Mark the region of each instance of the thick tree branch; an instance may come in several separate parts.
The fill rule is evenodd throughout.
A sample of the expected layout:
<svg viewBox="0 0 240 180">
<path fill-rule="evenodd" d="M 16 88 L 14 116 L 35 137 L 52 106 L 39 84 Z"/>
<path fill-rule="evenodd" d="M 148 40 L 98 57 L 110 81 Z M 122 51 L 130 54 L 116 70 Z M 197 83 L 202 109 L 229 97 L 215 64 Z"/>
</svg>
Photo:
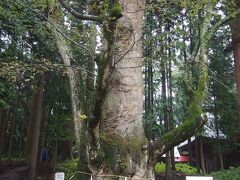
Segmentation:
<svg viewBox="0 0 240 180">
<path fill-rule="evenodd" d="M 224 25 L 225 25 L 235 18 L 236 16 L 240 14 L 240 10 L 234 12 L 233 13 L 219 21 L 211 28 L 210 32 L 205 35 L 207 41 L 206 42 L 207 45 L 208 43 L 211 39 L 215 33 L 217 30 L 218 32 L 218 29 Z"/>
<path fill-rule="evenodd" d="M 83 20 L 87 20 L 94 21 L 101 23 L 101 19 L 97 16 L 86 14 L 82 14 L 73 9 L 70 5 L 64 2 L 64 0 L 58 0 L 64 8 L 66 8 L 68 11 L 69 12 L 74 16 L 79 19 Z"/>
<path fill-rule="evenodd" d="M 175 129 L 167 133 L 160 139 L 156 141 L 149 144 L 149 148 L 150 154 L 152 158 L 152 163 L 154 164 L 157 160 L 160 157 L 172 148 L 177 145 L 186 140 L 195 134 L 207 121 L 207 117 L 201 117 L 202 113 L 203 113 L 202 106 L 205 97 L 206 97 L 208 86 L 208 77 L 207 66 L 206 68 L 205 64 L 207 61 L 207 57 L 205 54 L 205 46 L 201 45 L 200 48 L 199 61 L 199 65 L 201 70 L 199 76 L 200 74 L 198 81 L 198 86 L 194 93 L 192 101 L 189 106 L 187 110 L 187 117 L 183 124 L 179 126 Z"/>
<path fill-rule="evenodd" d="M 188 120 L 186 121 L 181 125 L 171 131 L 167 133 L 160 139 L 151 143 L 150 145 L 150 149 L 152 156 L 152 157 L 154 161 L 153 162 L 154 164 L 156 160 L 175 146 L 188 139 L 194 135 L 207 121 L 207 119 L 206 117 L 202 118 L 201 116 L 201 118 L 193 120 Z"/>
</svg>

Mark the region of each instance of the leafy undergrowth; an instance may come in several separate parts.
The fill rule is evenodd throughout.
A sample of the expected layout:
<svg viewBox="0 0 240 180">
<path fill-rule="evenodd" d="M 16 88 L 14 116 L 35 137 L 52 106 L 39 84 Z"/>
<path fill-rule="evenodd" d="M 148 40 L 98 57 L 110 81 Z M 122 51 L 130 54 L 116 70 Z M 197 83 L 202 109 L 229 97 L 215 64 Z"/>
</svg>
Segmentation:
<svg viewBox="0 0 240 180">
<path fill-rule="evenodd" d="M 57 172 L 64 172 L 65 174 L 65 178 L 68 179 L 74 174 L 77 168 L 78 159 L 73 159 L 71 160 L 67 160 L 63 162 L 57 164 L 56 169 Z"/>
<path fill-rule="evenodd" d="M 194 175 L 197 174 L 197 170 L 196 168 L 184 163 L 176 163 L 176 171 L 186 174 L 190 175 Z M 157 173 L 161 173 L 165 172 L 166 165 L 164 164 L 166 163 L 158 162 L 155 167 L 155 172 Z"/>
<path fill-rule="evenodd" d="M 240 167 L 236 168 L 231 167 L 231 168 L 227 170 L 223 170 L 211 173 L 210 175 L 214 177 L 212 178 L 215 180 L 239 180 L 240 178 Z"/>
</svg>

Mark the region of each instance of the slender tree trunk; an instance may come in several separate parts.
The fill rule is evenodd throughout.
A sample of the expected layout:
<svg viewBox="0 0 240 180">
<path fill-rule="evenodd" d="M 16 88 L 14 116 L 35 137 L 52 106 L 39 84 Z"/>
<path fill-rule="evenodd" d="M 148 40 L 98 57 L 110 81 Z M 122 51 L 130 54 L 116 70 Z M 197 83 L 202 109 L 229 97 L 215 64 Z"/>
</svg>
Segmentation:
<svg viewBox="0 0 240 180">
<path fill-rule="evenodd" d="M 191 139 L 192 138 L 188 139 L 188 154 L 189 160 L 189 164 L 192 165 L 192 146 Z"/>
<path fill-rule="evenodd" d="M 1 120 L 0 135 L 0 167 L 1 165 L 1 160 L 3 148 L 4 141 L 5 131 L 6 133 L 7 123 L 9 118 L 9 114 L 10 114 L 9 110 L 3 110 L 1 116 Z"/>
<path fill-rule="evenodd" d="M 80 103 L 80 85 L 78 84 L 79 80 L 77 69 L 71 66 L 71 60 L 69 55 L 70 51 L 69 51 L 65 41 L 61 34 L 57 32 L 55 32 L 55 36 L 58 48 L 64 63 L 64 64 L 66 67 L 69 79 L 70 85 L 71 96 L 71 100 L 73 115 L 74 129 L 76 141 L 77 146 L 79 147 L 80 143 L 80 132 L 82 128 L 82 123 L 80 119 L 81 114 Z"/>
<path fill-rule="evenodd" d="M 173 148 L 170 153 L 171 157 L 171 169 L 175 171 L 176 171 L 176 166 L 175 159 L 174 148 Z"/>
<path fill-rule="evenodd" d="M 0 132 L 1 134 L 2 125 L 3 121 L 2 123 L 3 117 L 2 118 L 3 109 L 0 109 L 0 123 L 1 127 L 0 125 L 1 129 L 0 127 Z"/>
<path fill-rule="evenodd" d="M 72 140 L 65 140 L 63 144 L 63 149 L 62 156 L 63 154 L 62 158 L 63 162 L 65 160 L 71 160 L 73 158 L 72 153 Z"/>
<path fill-rule="evenodd" d="M 90 58 L 89 57 L 87 64 L 87 73 L 86 86 L 86 90 L 85 95 L 86 93 L 86 99 L 84 103 L 85 107 L 83 111 L 85 115 L 86 114 L 88 118 L 88 120 L 91 120 L 94 115 L 94 100 L 95 94 L 94 96 L 95 88 L 95 63 L 94 59 Z M 86 131 L 84 132 L 87 128 L 87 122 L 85 121 L 84 120 L 83 124 L 83 133 L 81 134 L 80 157 L 78 165 L 78 169 L 81 171 L 91 173 L 91 169 L 90 171 L 91 166 L 89 163 L 89 149 L 88 132 Z M 96 42 L 96 33 L 97 35 L 96 29 L 96 25 L 91 23 L 91 27 L 90 31 L 91 37 L 90 41 L 89 50 L 91 54 L 95 54 Z M 79 176 L 80 179 L 87 179 L 89 175 L 81 174 Z"/>
<path fill-rule="evenodd" d="M 200 164 L 199 149 L 199 139 L 196 135 L 195 138 L 195 160 L 198 174 L 199 172 L 200 174 Z"/>
<path fill-rule="evenodd" d="M 238 121 L 238 126 L 240 129 L 240 16 L 238 15 L 235 19 L 235 21 L 231 24 L 232 30 L 232 43 L 233 51 L 235 66 L 235 75 L 237 91 L 237 103 Z M 235 0 L 235 2 L 237 6 L 237 8 L 240 8 L 240 2 L 237 0 Z"/>
<path fill-rule="evenodd" d="M 161 73 L 162 89 L 162 96 L 163 108 L 164 106 L 163 111 L 165 132 L 168 132 L 169 130 L 169 121 L 168 112 L 167 97 L 167 93 L 166 86 L 167 88 L 166 78 L 167 80 L 166 71 L 166 64 L 164 58 L 161 62 Z M 166 153 L 166 162 L 165 160 L 166 166 L 166 179 L 169 180 L 171 179 L 171 160 L 170 151 Z"/>
<path fill-rule="evenodd" d="M 30 160 L 31 147 L 32 141 L 32 133 L 34 128 L 33 127 L 33 115 L 35 111 L 35 109 L 36 95 L 34 94 L 33 93 L 32 97 L 30 105 L 29 104 L 30 110 L 29 117 L 27 125 L 27 130 L 26 141 L 24 147 L 24 156 L 27 162 L 31 161 Z"/>
<path fill-rule="evenodd" d="M 148 70 L 147 66 L 145 66 L 144 71 L 144 87 L 145 87 L 144 91 L 145 97 L 144 95 L 145 98 L 144 103 L 144 107 L 145 113 L 147 113 L 149 108 L 148 105 Z"/>
<path fill-rule="evenodd" d="M 166 180 L 172 180 L 172 175 L 171 168 L 172 170 L 171 165 L 171 151 L 168 151 L 166 154 L 166 163 L 165 161 L 166 165 L 166 169 L 165 172 L 166 176 Z"/>
<path fill-rule="evenodd" d="M 173 108 L 173 94 L 172 87 L 173 89 L 172 80 L 172 58 L 171 45 L 171 39 L 169 35 L 168 40 L 168 74 L 168 100 L 169 112 L 168 110 L 169 116 L 169 130 L 170 130 L 174 129 L 174 125 Z M 171 151 L 171 164 L 172 170 L 176 170 L 175 164 L 174 147 L 173 148 Z M 172 22 L 168 22 L 167 29 L 167 30 L 170 34 L 171 25 L 169 24 Z"/>
<path fill-rule="evenodd" d="M 34 108 L 35 111 L 31 113 L 34 113 L 32 117 L 31 121 L 33 121 L 32 123 L 34 131 L 30 132 L 33 134 L 31 134 L 32 138 L 30 148 L 29 150 L 30 154 L 29 164 L 30 166 L 29 177 L 31 180 L 35 180 L 36 169 L 37 165 L 38 151 L 39 140 L 41 124 L 42 116 L 42 104 L 43 98 L 44 80 L 44 75 L 43 75 L 40 81 L 40 82 L 39 86 L 35 95 Z"/>
<path fill-rule="evenodd" d="M 219 134 L 219 123 L 218 112 L 217 114 L 218 110 L 218 107 L 216 103 L 216 99 L 217 99 L 216 95 L 213 93 L 214 109 L 214 121 L 215 127 L 217 138 L 217 146 L 218 144 L 217 151 L 219 159 L 220 169 L 223 169 L 224 168 L 223 165 L 222 152 L 222 148 L 220 139 Z M 214 80 L 213 85 L 213 87 L 215 93 L 217 86 L 216 88 L 216 83 Z"/>
<path fill-rule="evenodd" d="M 12 119 L 11 126 L 11 131 L 9 143 L 8 150 L 8 160 L 11 160 L 12 156 L 12 146 L 13 144 L 15 131 L 16 125 L 15 121 Z"/>
<path fill-rule="evenodd" d="M 222 171 L 224 168 L 223 159 L 222 152 L 220 150 L 219 155 L 220 167 Z"/>
<path fill-rule="evenodd" d="M 80 144 L 80 139 L 82 127 L 82 122 L 80 119 L 81 114 L 80 101 L 80 92 L 79 77 L 79 73 L 77 69 L 73 65 L 72 67 L 71 60 L 70 51 L 64 38 L 61 33 L 58 32 L 54 27 L 50 27 L 54 35 L 58 49 L 59 52 L 62 58 L 63 62 L 66 67 L 67 73 L 69 78 L 71 97 L 72 113 L 74 125 L 74 129 L 77 147 L 78 146 L 79 148 Z M 55 19 L 53 18 L 54 23 L 56 24 L 61 20 L 59 19 Z M 61 13 L 57 11 L 53 13 Z M 56 16 L 58 15 L 52 14 L 52 16 Z"/>
<path fill-rule="evenodd" d="M 202 173 L 204 176 L 206 173 L 206 169 L 205 165 L 204 152 L 203 144 L 202 137 L 200 137 L 199 142 L 199 149 L 200 153 L 199 151 L 200 155 L 200 161 Z"/>
<path fill-rule="evenodd" d="M 5 115 L 5 111 L 1 109 L 0 112 L 0 121 L 1 119 L 0 123 L 1 121 L 0 132 L 0 166 L 1 164 L 2 150 L 3 149 L 2 145 L 3 147 L 4 135 L 5 133 L 6 119 L 4 116 L 5 116 L 4 113 Z"/>
<path fill-rule="evenodd" d="M 145 58 L 144 77 L 144 90 L 145 90 L 144 94 L 145 100 L 144 104 L 145 116 L 148 117 L 152 117 L 153 113 L 153 69 L 153 49 L 153 39 L 152 35 L 153 25 L 153 15 L 152 10 L 146 17 L 147 22 L 149 22 L 149 26 L 150 27 L 146 28 L 146 35 L 145 35 L 147 40 L 145 49 L 144 50 L 145 54 L 143 55 L 147 58 Z M 148 124 L 147 128 L 149 127 L 148 133 L 146 133 L 146 135 L 149 140 L 153 140 L 154 138 L 154 133 L 152 133 L 152 131 L 153 121 L 149 120 L 151 121 L 146 124 Z"/>
<path fill-rule="evenodd" d="M 52 154 L 51 166 L 53 170 L 53 172 L 55 172 L 57 160 L 57 153 L 58 145 L 58 141 L 55 142 L 55 143 L 53 155 Z"/>
</svg>

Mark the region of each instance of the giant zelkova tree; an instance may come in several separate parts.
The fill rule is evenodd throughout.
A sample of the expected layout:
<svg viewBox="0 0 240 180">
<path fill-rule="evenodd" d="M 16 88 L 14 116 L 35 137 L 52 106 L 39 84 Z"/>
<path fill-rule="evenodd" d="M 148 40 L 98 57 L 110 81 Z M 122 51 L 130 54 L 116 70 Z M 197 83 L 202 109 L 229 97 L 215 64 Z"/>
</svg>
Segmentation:
<svg viewBox="0 0 240 180">
<path fill-rule="evenodd" d="M 206 63 L 207 65 L 207 44 L 214 32 L 223 24 L 229 20 L 228 18 L 216 23 L 214 26 L 210 25 L 211 15 L 211 11 L 216 2 L 200 3 L 207 12 L 199 11 L 199 39 L 195 49 L 190 60 L 199 64 L 199 77 L 197 87 L 192 90 L 193 94 L 192 101 L 188 107 L 186 119 L 182 125 L 164 135 L 159 139 L 153 142 L 148 142 L 144 132 L 142 121 L 143 103 L 142 48 L 141 40 L 142 34 L 142 27 L 145 5 L 145 0 L 135 0 L 91 1 L 88 7 L 88 14 L 83 14 L 78 11 L 68 3 L 63 0 L 59 0 L 60 4 L 70 13 L 78 19 L 85 20 L 94 21 L 101 25 L 103 31 L 104 45 L 102 52 L 94 57 L 98 68 L 98 72 L 95 90 L 95 100 L 92 115 L 88 117 L 88 126 L 84 126 L 85 121 L 80 120 L 81 108 L 81 103 L 79 100 L 77 86 L 73 81 L 77 80 L 76 75 L 71 68 L 70 60 L 71 53 L 64 39 L 64 34 L 54 28 L 62 21 L 60 17 L 61 11 L 58 4 L 55 4 L 50 13 L 52 17 L 51 23 L 55 24 L 52 31 L 55 36 L 58 48 L 64 62 L 70 68 L 68 73 L 71 85 L 72 104 L 77 111 L 73 111 L 77 143 L 85 142 L 86 144 L 79 146 L 85 149 L 85 155 L 79 158 L 85 161 L 83 169 L 87 169 L 96 175 L 96 179 L 109 179 L 110 174 L 125 176 L 135 179 L 141 179 L 154 178 L 153 170 L 157 159 L 172 148 L 190 137 L 196 133 L 198 129 L 202 127 L 206 120 L 205 116 L 202 116 L 202 105 L 207 93 L 207 87 L 208 77 Z M 187 79 L 184 83 L 188 84 Z"/>
</svg>

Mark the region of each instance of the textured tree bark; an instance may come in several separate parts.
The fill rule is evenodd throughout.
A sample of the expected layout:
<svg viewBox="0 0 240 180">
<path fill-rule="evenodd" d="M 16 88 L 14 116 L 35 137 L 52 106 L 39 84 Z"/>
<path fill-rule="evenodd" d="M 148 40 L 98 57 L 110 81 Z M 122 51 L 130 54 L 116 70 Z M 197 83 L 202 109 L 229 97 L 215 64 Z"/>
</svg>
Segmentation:
<svg viewBox="0 0 240 180">
<path fill-rule="evenodd" d="M 123 0 L 119 2 L 123 8 L 122 17 L 117 20 L 115 32 L 114 30 L 113 52 L 112 57 L 109 63 L 109 70 L 104 73 L 103 86 L 107 86 L 106 95 L 103 102 L 100 125 L 100 136 L 101 148 L 103 148 L 104 156 L 104 164 L 110 163 L 109 167 L 105 164 L 100 173 L 115 173 L 136 178 L 140 178 L 153 177 L 152 168 L 149 173 L 149 168 L 147 165 L 148 157 L 142 149 L 142 148 L 147 142 L 143 129 L 142 123 L 143 97 L 142 60 L 141 34 L 143 11 L 145 4 L 145 0 L 138 0 L 134 1 L 130 0 Z"/>
</svg>

